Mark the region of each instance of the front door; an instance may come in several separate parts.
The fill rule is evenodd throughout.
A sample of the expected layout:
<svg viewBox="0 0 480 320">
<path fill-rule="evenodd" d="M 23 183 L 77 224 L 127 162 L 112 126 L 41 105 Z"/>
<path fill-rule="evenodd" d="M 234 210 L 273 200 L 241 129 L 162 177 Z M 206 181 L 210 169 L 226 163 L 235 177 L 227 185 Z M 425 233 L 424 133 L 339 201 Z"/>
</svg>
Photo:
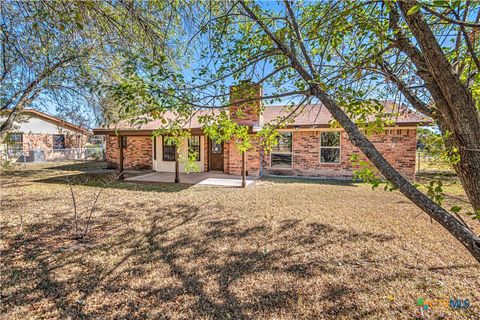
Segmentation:
<svg viewBox="0 0 480 320">
<path fill-rule="evenodd" d="M 209 139 L 209 170 L 212 171 L 222 171 L 223 173 L 224 167 L 224 159 L 223 142 L 219 143 Z"/>
</svg>

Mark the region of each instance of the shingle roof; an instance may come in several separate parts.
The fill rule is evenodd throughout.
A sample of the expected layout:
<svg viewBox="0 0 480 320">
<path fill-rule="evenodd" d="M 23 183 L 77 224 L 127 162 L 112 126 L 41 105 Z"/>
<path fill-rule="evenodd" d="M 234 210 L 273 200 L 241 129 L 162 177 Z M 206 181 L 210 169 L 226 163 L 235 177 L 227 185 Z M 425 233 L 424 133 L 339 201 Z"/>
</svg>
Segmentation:
<svg viewBox="0 0 480 320">
<path fill-rule="evenodd" d="M 155 130 L 161 128 L 166 125 L 159 119 L 155 119 L 148 121 L 148 118 L 146 118 L 147 122 L 143 124 L 139 125 L 133 125 L 128 121 L 123 121 L 113 126 L 114 128 L 121 129 L 128 129 L 151 130 Z M 199 117 L 207 115 L 215 115 L 219 113 L 221 109 L 205 109 L 201 110 L 197 110 L 193 116 L 188 120 L 185 121 L 184 128 L 201 128 L 202 126 L 199 122 Z M 176 120 L 177 116 L 174 112 L 168 111 L 162 116 L 168 121 Z"/>
<path fill-rule="evenodd" d="M 288 126 L 317 127 L 328 127 L 333 118 L 325 106 L 318 104 L 314 104 L 306 106 L 292 115 L 293 121 L 288 121 Z M 400 107 L 392 102 L 384 101 L 385 110 L 384 112 L 388 118 L 400 125 L 415 125 L 423 123 L 430 123 L 431 119 L 423 116 L 403 106 Z M 144 118 L 145 123 L 137 125 L 132 125 L 129 121 L 124 121 L 102 130 L 154 130 L 166 126 L 162 121 L 157 119 L 151 120 Z M 290 106 L 265 106 L 263 114 L 263 124 L 275 122 L 280 118 L 287 116 L 292 112 L 293 108 Z M 203 109 L 197 111 L 195 115 L 185 122 L 184 129 L 199 129 L 202 127 L 197 118 L 203 115 L 215 115 L 219 113 L 221 109 Z M 168 120 L 173 120 L 177 117 L 174 112 L 168 112 L 163 116 Z M 99 129 L 93 130 L 98 131 Z"/>
<path fill-rule="evenodd" d="M 319 127 L 328 126 L 333 118 L 332 116 L 325 106 L 320 104 L 315 104 L 306 106 L 294 114 L 292 117 L 291 125 L 296 126 L 317 126 Z M 428 123 L 432 120 L 403 106 L 397 105 L 387 100 L 384 104 L 384 112 L 386 120 L 391 120 L 395 123 L 400 124 L 413 124 Z M 294 110 L 290 107 L 282 106 L 271 106 L 265 107 L 264 118 L 264 123 L 270 123 L 288 115 Z"/>
</svg>

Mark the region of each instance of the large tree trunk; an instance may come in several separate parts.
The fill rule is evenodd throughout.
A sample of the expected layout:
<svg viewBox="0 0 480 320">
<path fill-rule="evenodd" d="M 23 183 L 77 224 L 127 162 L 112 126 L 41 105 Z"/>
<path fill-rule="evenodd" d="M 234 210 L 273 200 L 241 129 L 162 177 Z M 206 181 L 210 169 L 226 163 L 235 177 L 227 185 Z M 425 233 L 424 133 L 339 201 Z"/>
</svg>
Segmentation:
<svg viewBox="0 0 480 320">
<path fill-rule="evenodd" d="M 352 143 L 362 151 L 365 155 L 382 174 L 389 181 L 394 185 L 409 199 L 425 212 L 439 223 L 462 243 L 477 261 L 480 262 L 480 238 L 470 229 L 457 218 L 437 204 L 416 188 L 388 163 L 382 155 L 360 130 L 357 126 L 322 88 L 315 79 L 318 75 L 312 75 L 306 70 L 293 52 L 280 40 L 273 34 L 265 24 L 248 6 L 244 1 L 240 1 L 240 3 L 248 14 L 267 34 L 285 55 L 288 58 L 293 69 L 297 71 L 303 80 L 310 84 L 310 88 L 311 94 L 317 97 L 329 111 L 335 119 L 346 131 Z"/>
<path fill-rule="evenodd" d="M 380 172 L 408 198 L 414 203 L 438 222 L 461 242 L 478 262 L 480 262 L 480 238 L 470 229 L 450 213 L 434 202 L 424 194 L 417 189 L 392 167 L 368 139 L 363 134 L 359 129 L 325 92 L 324 93 L 318 85 L 314 85 L 312 89 L 313 92 L 331 113 L 333 116 L 347 132 L 352 143 L 361 150 Z"/>
<path fill-rule="evenodd" d="M 409 15 L 406 14 L 411 7 L 413 3 L 401 1 L 398 4 L 404 15 L 407 23 L 422 51 L 427 68 L 435 83 L 437 93 L 431 92 L 437 105 L 437 100 L 441 99 L 438 104 L 438 108 L 445 123 L 439 123 L 444 135 L 447 129 L 451 132 L 452 136 L 447 144 L 457 148 L 460 156 L 460 162 L 454 166 L 467 195 L 474 209 L 480 211 L 480 114 L 476 108 L 471 91 L 465 86 L 454 72 L 443 51 L 421 14 L 417 13 Z"/>
</svg>

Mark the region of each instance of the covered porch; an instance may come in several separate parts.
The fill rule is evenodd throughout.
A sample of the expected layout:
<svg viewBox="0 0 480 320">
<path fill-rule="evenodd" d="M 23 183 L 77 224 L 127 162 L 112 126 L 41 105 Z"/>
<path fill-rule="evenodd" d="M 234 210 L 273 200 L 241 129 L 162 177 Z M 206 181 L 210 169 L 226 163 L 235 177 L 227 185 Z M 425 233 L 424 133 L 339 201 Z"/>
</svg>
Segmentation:
<svg viewBox="0 0 480 320">
<path fill-rule="evenodd" d="M 198 185 L 220 186 L 225 187 L 242 187 L 242 176 L 238 176 L 217 172 L 194 172 L 192 173 L 178 173 L 180 182 L 185 184 Z M 136 174 L 132 176 L 125 177 L 125 181 L 155 183 L 171 183 L 175 181 L 176 172 L 149 172 L 144 174 Z M 245 187 L 252 186 L 258 177 L 247 176 L 245 180 Z"/>
<path fill-rule="evenodd" d="M 151 134 L 135 135 L 129 132 L 119 132 L 117 136 L 109 135 L 107 141 L 107 161 L 112 168 L 122 173 L 121 177 L 128 181 L 169 183 L 174 182 L 178 183 L 229 186 L 238 186 L 247 187 L 254 179 L 260 175 L 260 159 L 258 154 L 253 151 L 249 154 L 239 152 L 230 141 L 217 143 L 196 131 L 189 138 L 185 137 L 179 146 L 165 144 L 165 136 L 160 135 L 152 138 Z M 191 163 L 192 167 L 187 170 L 186 161 L 189 156 L 190 149 L 197 158 Z M 147 172 L 131 176 L 127 171 L 134 170 L 150 170 Z M 192 170 L 197 172 L 184 173 Z"/>
</svg>

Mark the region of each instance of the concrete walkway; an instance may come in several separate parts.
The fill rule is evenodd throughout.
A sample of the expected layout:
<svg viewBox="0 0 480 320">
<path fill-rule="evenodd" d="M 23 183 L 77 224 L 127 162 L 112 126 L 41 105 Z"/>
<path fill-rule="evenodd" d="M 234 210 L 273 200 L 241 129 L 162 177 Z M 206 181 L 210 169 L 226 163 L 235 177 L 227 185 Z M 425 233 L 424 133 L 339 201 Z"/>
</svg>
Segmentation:
<svg viewBox="0 0 480 320">
<path fill-rule="evenodd" d="M 224 173 L 206 172 L 198 173 L 197 171 L 192 173 L 180 173 L 180 183 L 198 185 L 205 185 L 229 187 L 241 187 L 242 180 L 240 176 L 229 175 Z M 174 183 L 175 174 L 172 172 L 152 172 L 145 174 L 137 175 L 125 178 L 125 181 L 140 182 L 165 183 Z M 254 177 L 248 176 L 246 182 L 247 186 L 253 185 L 254 181 L 259 177 Z"/>
</svg>

